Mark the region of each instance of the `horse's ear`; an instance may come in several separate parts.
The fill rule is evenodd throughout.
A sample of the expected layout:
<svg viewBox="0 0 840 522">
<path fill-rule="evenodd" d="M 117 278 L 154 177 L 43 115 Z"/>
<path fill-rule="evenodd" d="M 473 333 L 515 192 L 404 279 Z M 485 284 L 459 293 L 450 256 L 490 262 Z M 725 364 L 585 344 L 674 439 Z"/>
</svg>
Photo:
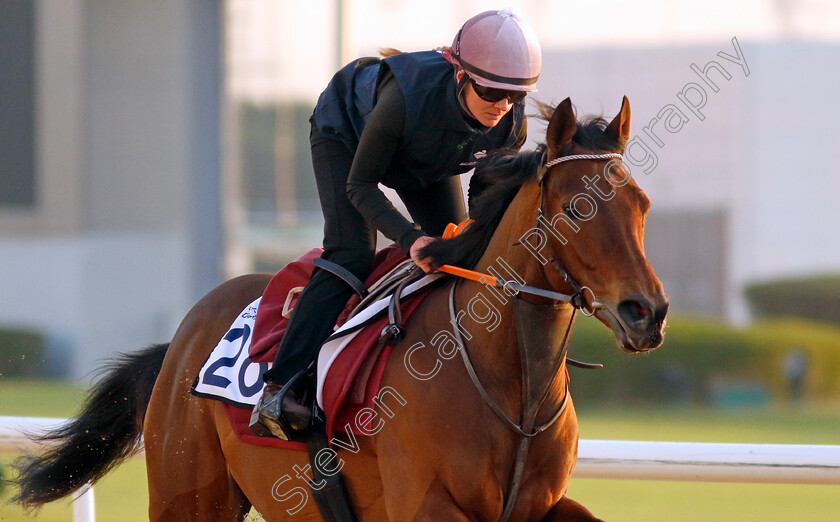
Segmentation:
<svg viewBox="0 0 840 522">
<path fill-rule="evenodd" d="M 615 117 L 607 127 L 606 132 L 622 143 L 626 143 L 629 138 L 630 132 L 630 107 L 628 98 L 624 96 L 619 114 Z"/>
<path fill-rule="evenodd" d="M 577 124 L 574 112 L 570 98 L 565 98 L 555 109 L 549 122 L 547 131 L 546 140 L 548 147 L 549 156 L 553 156 L 555 152 L 560 150 L 570 143 L 576 132 Z"/>
</svg>

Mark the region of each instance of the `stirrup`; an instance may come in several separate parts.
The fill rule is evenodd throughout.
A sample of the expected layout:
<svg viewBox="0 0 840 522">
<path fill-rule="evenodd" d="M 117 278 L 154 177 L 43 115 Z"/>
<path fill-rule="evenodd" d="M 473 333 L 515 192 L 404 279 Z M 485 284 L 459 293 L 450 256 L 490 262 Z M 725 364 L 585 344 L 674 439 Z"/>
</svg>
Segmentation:
<svg viewBox="0 0 840 522">
<path fill-rule="evenodd" d="M 303 378 L 311 371 L 309 367 L 296 374 L 284 384 L 281 388 L 270 400 L 276 403 L 277 416 L 270 415 L 264 410 L 265 406 L 262 397 L 252 412 L 249 424 L 250 431 L 256 435 L 266 437 L 274 437 L 288 441 L 301 441 L 305 439 L 312 425 L 313 413 L 313 408 L 317 406 L 314 400 L 310 399 L 309 388 L 305 387 L 299 398 L 299 404 L 307 408 L 311 402 L 309 422 L 307 428 L 300 430 L 292 427 L 285 415 L 282 407 L 284 399 L 289 390 L 296 386 L 299 380 Z"/>
</svg>

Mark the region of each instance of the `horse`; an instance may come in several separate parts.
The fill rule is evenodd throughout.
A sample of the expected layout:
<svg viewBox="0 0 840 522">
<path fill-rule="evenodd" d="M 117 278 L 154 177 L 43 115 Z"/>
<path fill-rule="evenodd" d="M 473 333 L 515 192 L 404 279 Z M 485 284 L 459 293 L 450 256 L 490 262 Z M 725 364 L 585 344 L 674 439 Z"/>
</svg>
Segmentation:
<svg viewBox="0 0 840 522">
<path fill-rule="evenodd" d="M 370 431 L 332 449 L 319 464 L 328 474 L 342 472 L 357 520 L 490 520 L 535 521 L 598 520 L 590 511 L 565 495 L 577 459 L 578 423 L 568 388 L 566 349 L 577 311 L 595 316 L 611 330 L 621 350 L 636 354 L 661 346 L 668 300 L 643 251 L 644 221 L 650 202 L 620 160 L 630 130 L 630 107 L 626 97 L 613 121 L 593 117 L 578 123 L 570 99 L 539 109 L 548 123 L 545 143 L 536 150 L 495 155 L 480 160 L 475 176 L 487 186 L 474 198 L 473 223 L 455 238 L 433 242 L 424 252 L 438 265 L 456 265 L 484 275 L 477 281 L 449 277 L 431 289 L 405 326 L 405 337 L 395 345 L 382 377 L 378 408 L 370 411 Z M 149 519 L 155 521 L 241 521 L 253 507 L 267 520 L 321 520 L 321 516 L 307 491 L 307 481 L 313 479 L 307 453 L 241 443 L 235 436 L 220 402 L 194 396 L 188 391 L 208 355 L 240 312 L 263 292 L 271 275 L 253 274 L 234 278 L 208 293 L 189 311 L 170 342 L 125 355 L 112 364 L 92 391 L 80 415 L 63 429 L 45 436 L 56 445 L 42 456 L 30 457 L 19 466 L 17 501 L 29 507 L 56 500 L 97 479 L 145 442 L 150 502 Z"/>
</svg>

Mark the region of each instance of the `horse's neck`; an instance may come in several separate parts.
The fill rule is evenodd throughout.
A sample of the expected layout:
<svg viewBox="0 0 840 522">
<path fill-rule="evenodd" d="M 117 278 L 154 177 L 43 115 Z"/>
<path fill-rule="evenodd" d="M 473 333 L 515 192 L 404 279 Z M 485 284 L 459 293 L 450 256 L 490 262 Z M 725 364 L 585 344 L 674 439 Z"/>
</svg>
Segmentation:
<svg viewBox="0 0 840 522">
<path fill-rule="evenodd" d="M 546 287 L 548 283 L 542 266 L 538 258 L 519 242 L 527 232 L 537 225 L 537 210 L 539 206 L 540 192 L 539 187 L 534 180 L 525 184 L 510 203 L 495 232 L 485 252 L 477 264 L 477 270 L 489 269 L 499 271 L 506 279 L 517 278 L 532 286 L 539 286 Z M 514 273 L 505 274 L 506 266 L 512 267 Z"/>
<path fill-rule="evenodd" d="M 476 338 L 468 343 L 480 377 L 496 397 L 518 411 L 522 396 L 522 373 L 521 352 L 523 344 L 527 346 L 529 385 L 530 393 L 550 387 L 546 405 L 561 400 L 565 391 L 565 372 L 551 373 L 562 355 L 563 337 L 573 318 L 573 309 L 569 306 L 556 307 L 531 296 L 510 297 L 504 290 L 487 287 L 473 283 L 465 283 L 460 286 L 457 295 L 457 303 L 478 323 L 483 324 L 484 328 L 476 328 Z M 476 266 L 477 271 L 496 274 L 507 280 L 518 280 L 530 286 L 548 289 L 550 286 L 540 263 L 525 247 L 516 244 L 523 235 L 536 224 L 536 212 L 539 202 L 539 189 L 536 183 L 529 183 L 521 189 L 509 206 L 484 254 Z"/>
</svg>

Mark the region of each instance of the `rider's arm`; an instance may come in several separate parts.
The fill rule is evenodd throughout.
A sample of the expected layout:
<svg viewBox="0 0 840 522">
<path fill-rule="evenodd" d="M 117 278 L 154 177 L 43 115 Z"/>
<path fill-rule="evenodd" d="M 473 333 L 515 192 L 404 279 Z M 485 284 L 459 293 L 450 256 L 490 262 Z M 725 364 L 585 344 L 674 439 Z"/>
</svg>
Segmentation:
<svg viewBox="0 0 840 522">
<path fill-rule="evenodd" d="M 363 131 L 352 165 L 346 187 L 348 197 L 370 225 L 398 244 L 407 253 L 415 240 L 425 235 L 418 226 L 407 220 L 392 204 L 378 186 L 385 174 L 400 145 L 405 118 L 405 100 L 396 80 L 392 77 L 381 86 L 377 103 L 371 113 Z"/>
</svg>

